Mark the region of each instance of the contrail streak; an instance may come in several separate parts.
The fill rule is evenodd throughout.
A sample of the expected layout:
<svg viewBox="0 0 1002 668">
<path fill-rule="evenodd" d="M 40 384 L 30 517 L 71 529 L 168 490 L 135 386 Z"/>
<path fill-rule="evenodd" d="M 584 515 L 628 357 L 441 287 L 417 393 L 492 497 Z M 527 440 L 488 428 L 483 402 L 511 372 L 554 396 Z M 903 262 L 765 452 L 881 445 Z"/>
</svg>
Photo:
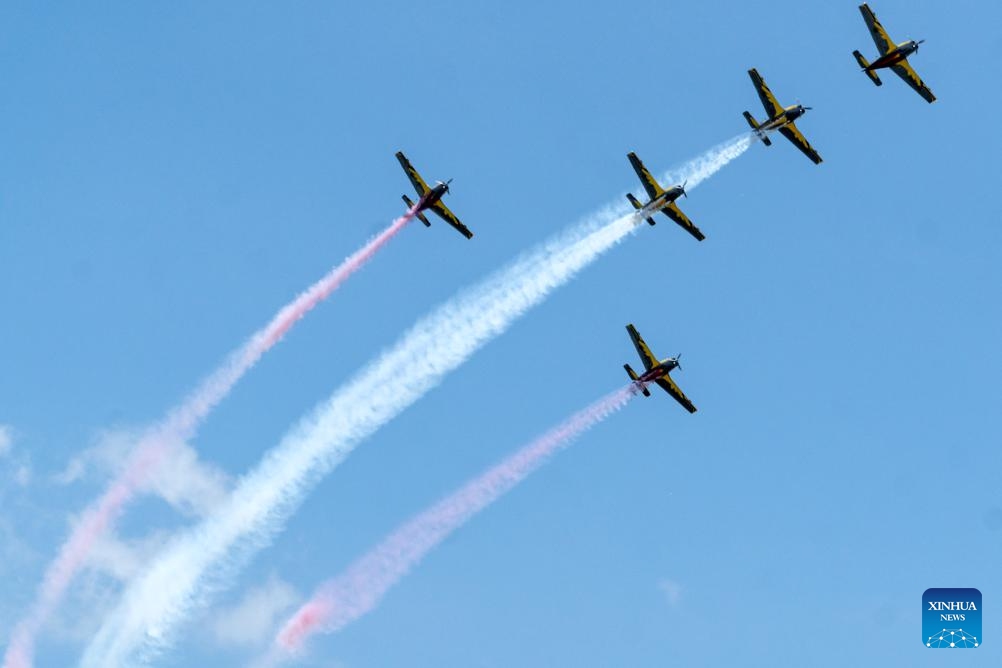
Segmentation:
<svg viewBox="0 0 1002 668">
<path fill-rule="evenodd" d="M 608 209 L 567 233 L 545 243 L 432 312 L 291 430 L 236 487 L 221 507 L 195 527 L 178 535 L 149 567 L 129 585 L 116 609 L 109 615 L 83 655 L 84 668 L 103 668 L 144 663 L 163 650 L 170 642 L 177 625 L 196 607 L 201 606 L 253 552 L 268 544 L 314 484 L 338 464 L 363 440 L 420 398 L 488 341 L 502 333 L 519 317 L 634 230 L 639 220 L 635 213 L 623 215 L 621 206 L 618 214 Z M 693 187 L 746 151 L 752 140 L 744 133 L 684 165 L 681 171 Z"/>
<path fill-rule="evenodd" d="M 415 213 L 412 208 L 279 311 L 267 325 L 256 333 L 209 376 L 186 399 L 140 439 L 121 472 L 117 474 L 103 494 L 87 508 L 60 549 L 57 557 L 48 567 L 29 613 L 15 627 L 4 657 L 3 668 L 29 668 L 33 662 L 35 639 L 39 631 L 60 603 L 72 579 L 84 564 L 96 541 L 112 527 L 125 507 L 150 479 L 160 462 L 169 456 L 176 446 L 193 438 L 199 425 L 240 379 L 303 316 L 332 293 L 349 277 L 364 265 L 412 219 Z"/>
<path fill-rule="evenodd" d="M 357 560 L 337 577 L 324 583 L 310 599 L 286 623 L 276 638 L 269 665 L 283 657 L 298 652 L 309 637 L 317 632 L 336 632 L 375 608 L 390 588 L 406 575 L 421 559 L 474 516 L 512 489 L 542 465 L 549 456 L 566 447 L 578 436 L 623 407 L 638 392 L 633 384 L 607 395 L 544 434 L 395 530 L 373 549 Z"/>
</svg>

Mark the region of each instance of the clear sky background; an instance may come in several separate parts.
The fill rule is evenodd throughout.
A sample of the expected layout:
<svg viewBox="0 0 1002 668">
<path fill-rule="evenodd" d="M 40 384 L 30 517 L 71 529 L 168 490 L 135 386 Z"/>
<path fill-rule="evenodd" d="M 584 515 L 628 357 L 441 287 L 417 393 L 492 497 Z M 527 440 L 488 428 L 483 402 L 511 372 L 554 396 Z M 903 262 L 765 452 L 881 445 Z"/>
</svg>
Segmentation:
<svg viewBox="0 0 1002 668">
<path fill-rule="evenodd" d="M 392 154 L 402 148 L 428 180 L 455 177 L 447 203 L 477 235 L 469 243 L 441 222 L 412 226 L 263 360 L 211 418 L 194 444 L 203 460 L 234 477 L 251 468 L 294 422 L 424 313 L 528 248 L 638 186 L 624 155 L 634 149 L 657 174 L 746 129 L 741 110 L 764 116 L 745 70 L 757 66 L 781 102 L 815 107 L 798 125 L 826 161 L 817 167 L 781 138 L 752 148 L 681 203 L 708 238 L 700 244 L 665 219 L 614 249 L 363 445 L 311 495 L 273 547 L 259 554 L 211 610 L 192 620 L 165 666 L 243 666 L 275 629 L 251 614 L 254 592 L 285 612 L 392 528 L 564 417 L 626 381 L 622 363 L 638 364 L 623 326 L 634 321 L 658 355 L 684 353 L 677 381 L 701 410 L 692 417 L 664 395 L 634 401 L 433 552 L 370 616 L 313 646 L 307 663 L 318 666 L 480 666 L 955 665 L 958 660 L 920 645 L 921 595 L 927 587 L 979 587 L 985 598 L 984 646 L 964 655 L 964 665 L 998 665 L 1002 656 L 1002 543 L 1000 339 L 999 90 L 1002 11 L 996 3 L 881 0 L 871 5 L 894 39 L 928 39 L 911 63 L 940 99 L 930 106 L 889 72 L 878 89 L 859 72 L 850 52 L 877 53 L 854 2 L 744 3 L 337 3 L 5 4 L 0 10 L 0 148 L 0 424 L 11 437 L 0 440 L 0 634 L 23 614 L 71 519 L 107 481 L 108 436 L 155 421 L 274 311 L 399 214 L 409 185 Z M 86 574 L 41 642 L 39 666 L 70 666 L 122 586 L 105 567 Z M 170 531 L 197 519 L 149 497 L 120 523 L 121 578 L 132 574 Z M 73 459 L 93 463 L 65 476 Z"/>
</svg>

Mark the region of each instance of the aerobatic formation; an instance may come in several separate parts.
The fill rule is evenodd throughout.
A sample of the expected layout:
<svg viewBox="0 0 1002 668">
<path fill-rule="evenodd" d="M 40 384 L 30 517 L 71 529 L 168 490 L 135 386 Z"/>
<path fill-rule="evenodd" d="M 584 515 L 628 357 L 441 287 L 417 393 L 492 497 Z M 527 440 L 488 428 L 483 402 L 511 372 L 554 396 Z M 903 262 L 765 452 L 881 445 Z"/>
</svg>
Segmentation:
<svg viewBox="0 0 1002 668">
<path fill-rule="evenodd" d="M 766 115 L 760 123 L 748 110 L 742 113 L 752 132 L 713 148 L 662 185 L 633 151 L 626 154 L 648 200 L 626 194 L 633 211 L 553 239 L 418 322 L 396 345 L 338 391 L 297 429 L 232 494 L 232 499 L 202 526 L 173 542 L 128 589 L 118 610 L 107 619 L 84 656 L 84 666 L 128 665 L 151 638 L 158 639 L 191 608 L 206 575 L 239 540 L 263 546 L 319 475 L 332 469 L 360 441 L 420 397 L 479 348 L 592 261 L 661 213 L 700 242 L 707 237 L 677 205 L 686 192 L 744 152 L 755 140 L 771 147 L 773 133 L 781 134 L 817 165 L 823 160 L 796 124 L 812 107 L 781 104 L 756 68 L 747 71 Z M 335 631 L 374 607 L 389 587 L 435 545 L 527 476 L 548 457 L 585 430 L 622 408 L 634 395 L 651 395 L 649 384 L 658 385 L 691 414 L 698 410 L 670 375 L 680 369 L 679 356 L 658 359 L 632 323 L 625 326 L 644 368 L 641 373 L 624 363 L 630 383 L 587 407 L 398 529 L 374 550 L 326 585 L 279 629 L 266 665 L 287 660 L 314 631 Z M 160 460 L 171 456 L 177 444 L 193 437 L 198 426 L 238 381 L 301 317 L 329 295 L 414 217 L 430 228 L 426 213 L 431 211 L 469 240 L 474 235 L 444 203 L 452 179 L 429 186 L 402 151 L 395 154 L 418 198 L 401 195 L 408 210 L 388 228 L 283 309 L 180 406 L 143 437 L 106 494 L 89 507 L 45 575 L 36 600 L 15 629 L 4 654 L 3 668 L 27 668 L 33 664 L 34 642 L 101 533 L 109 531 L 124 507 L 146 483 Z M 865 75 L 877 86 L 883 85 L 876 71 L 889 68 L 929 103 L 937 99 L 907 61 L 925 40 L 894 43 L 866 3 L 858 8 L 879 52 L 871 63 L 856 49 L 852 54 Z M 130 600 L 154 592 L 162 595 L 162 612 L 148 612 L 144 619 L 132 613 Z M 365 396 L 372 404 L 366 415 L 349 414 L 341 406 Z M 398 386 L 396 377 L 400 359 L 421 361 Z M 186 569 L 186 579 L 177 580 L 179 563 Z"/>
</svg>

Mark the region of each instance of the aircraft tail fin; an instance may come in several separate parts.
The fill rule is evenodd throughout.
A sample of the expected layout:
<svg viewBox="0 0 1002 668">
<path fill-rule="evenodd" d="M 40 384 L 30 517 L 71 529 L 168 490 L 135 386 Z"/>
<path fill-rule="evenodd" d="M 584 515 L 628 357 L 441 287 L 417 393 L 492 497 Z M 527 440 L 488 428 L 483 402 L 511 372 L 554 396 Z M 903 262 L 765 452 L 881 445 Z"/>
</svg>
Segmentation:
<svg viewBox="0 0 1002 668">
<path fill-rule="evenodd" d="M 643 208 L 639 201 L 629 192 L 626 196 L 635 209 L 640 210 Z M 646 219 L 649 225 L 653 226 L 656 224 L 654 219 L 651 217 L 649 217 Z"/>
<path fill-rule="evenodd" d="M 650 393 L 648 389 L 642 384 L 638 382 L 638 376 L 629 364 L 624 364 L 624 368 L 628 374 L 631 380 L 635 382 L 641 390 L 644 395 L 649 397 Z"/>
<path fill-rule="evenodd" d="M 764 133 L 759 131 L 760 125 L 752 116 L 748 111 L 744 111 L 743 115 L 751 128 L 756 131 L 759 138 L 760 138 L 764 145 L 769 146 L 771 145 L 771 141 Z"/>
<path fill-rule="evenodd" d="M 416 216 L 426 227 L 430 227 L 430 223 L 426 217 L 421 212 L 417 212 Z M 414 204 L 407 195 L 402 195 L 403 200 L 409 209 L 413 209 Z"/>
<path fill-rule="evenodd" d="M 874 70 L 869 70 L 870 63 L 866 60 L 858 50 L 853 51 L 853 55 L 860 66 L 867 75 L 876 86 L 881 86 L 882 82 Z"/>
</svg>

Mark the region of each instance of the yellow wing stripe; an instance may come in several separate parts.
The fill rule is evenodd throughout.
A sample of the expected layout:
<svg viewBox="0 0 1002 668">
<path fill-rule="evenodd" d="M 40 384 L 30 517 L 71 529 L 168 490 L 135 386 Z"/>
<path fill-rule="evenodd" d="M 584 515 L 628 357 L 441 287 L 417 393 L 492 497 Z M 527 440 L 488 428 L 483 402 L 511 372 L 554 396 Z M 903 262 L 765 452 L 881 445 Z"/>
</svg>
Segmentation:
<svg viewBox="0 0 1002 668">
<path fill-rule="evenodd" d="M 930 103 L 934 102 L 936 98 L 932 92 L 924 83 L 912 67 L 904 60 L 890 67 L 891 69 L 911 87 Z"/>
<path fill-rule="evenodd" d="M 396 155 L 397 158 L 419 196 L 426 194 L 430 189 L 417 171 L 402 152 L 398 151 Z"/>
<path fill-rule="evenodd" d="M 627 330 L 636 349 L 645 367 L 645 370 L 649 370 L 658 364 L 659 360 L 655 357 L 633 324 L 627 324 Z"/>
<path fill-rule="evenodd" d="M 816 164 L 820 164 L 822 159 L 815 149 L 811 145 L 795 125 L 791 122 L 777 130 Z"/>
<path fill-rule="evenodd" d="M 697 409 L 674 382 L 667 373 L 654 381 L 680 403 L 685 409 L 691 413 L 695 413 Z"/>
<path fill-rule="evenodd" d="M 778 116 L 784 112 L 784 108 L 780 104 L 755 68 L 751 68 L 748 73 L 757 91 L 763 106 L 770 119 Z"/>
<path fill-rule="evenodd" d="M 456 229 L 468 239 L 473 238 L 473 233 L 450 211 L 446 205 L 439 200 L 430 208 L 445 221 Z"/>
<path fill-rule="evenodd" d="M 704 240 L 705 236 L 677 206 L 673 201 L 662 210 L 665 215 L 679 225 L 693 236 L 700 241 Z"/>
<path fill-rule="evenodd" d="M 643 164 L 634 152 L 629 152 L 628 158 L 650 199 L 654 199 L 664 192 L 660 185 Z"/>
<path fill-rule="evenodd" d="M 859 6 L 859 9 L 870 32 L 872 38 L 881 54 L 884 55 L 895 49 L 896 45 L 890 38 L 886 31 L 877 19 L 873 12 L 866 3 Z"/>
</svg>

